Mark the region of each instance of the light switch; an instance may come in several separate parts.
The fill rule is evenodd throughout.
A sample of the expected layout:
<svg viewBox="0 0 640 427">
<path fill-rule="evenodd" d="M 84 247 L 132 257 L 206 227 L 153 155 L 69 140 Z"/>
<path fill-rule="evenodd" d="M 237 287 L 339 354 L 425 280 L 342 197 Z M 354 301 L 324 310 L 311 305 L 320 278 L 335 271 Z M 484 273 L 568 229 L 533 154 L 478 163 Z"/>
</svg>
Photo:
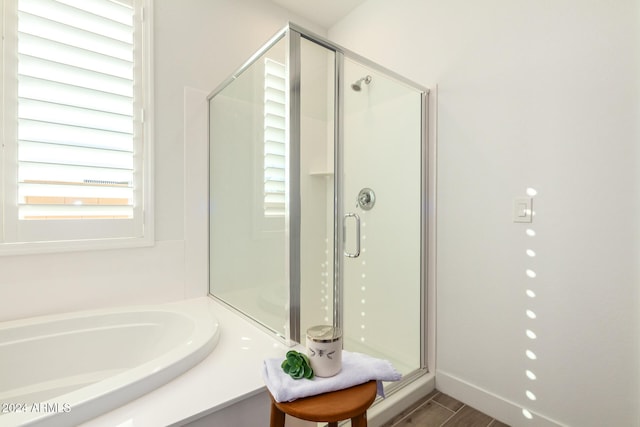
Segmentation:
<svg viewBox="0 0 640 427">
<path fill-rule="evenodd" d="M 513 222 L 524 222 L 528 223 L 532 222 L 532 198 L 524 197 L 514 199 L 514 203 Z"/>
</svg>

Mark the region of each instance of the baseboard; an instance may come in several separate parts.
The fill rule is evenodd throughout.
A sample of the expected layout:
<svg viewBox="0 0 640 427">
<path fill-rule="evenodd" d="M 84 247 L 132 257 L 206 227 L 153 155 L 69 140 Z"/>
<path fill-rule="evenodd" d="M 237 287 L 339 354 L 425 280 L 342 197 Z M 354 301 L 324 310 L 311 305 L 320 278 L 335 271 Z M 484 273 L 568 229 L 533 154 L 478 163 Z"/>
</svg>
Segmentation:
<svg viewBox="0 0 640 427">
<path fill-rule="evenodd" d="M 517 404 L 480 388 L 445 372 L 438 370 L 435 377 L 436 388 L 443 393 L 447 394 L 458 400 L 462 401 L 484 413 L 493 417 L 513 427 L 565 427 L 565 425 L 542 415 L 528 408 L 531 418 L 526 418 L 523 413 L 523 406 Z"/>
</svg>

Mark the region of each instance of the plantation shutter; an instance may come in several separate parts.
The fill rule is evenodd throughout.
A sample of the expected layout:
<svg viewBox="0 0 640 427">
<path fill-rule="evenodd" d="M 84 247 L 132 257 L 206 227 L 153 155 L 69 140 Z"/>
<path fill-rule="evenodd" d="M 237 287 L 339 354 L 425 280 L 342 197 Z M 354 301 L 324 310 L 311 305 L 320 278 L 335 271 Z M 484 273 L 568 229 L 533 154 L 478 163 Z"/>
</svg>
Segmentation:
<svg viewBox="0 0 640 427">
<path fill-rule="evenodd" d="M 134 129 L 134 27 L 132 1 L 90 0 L 18 0 L 18 208 L 20 220 L 41 219 L 119 219 L 132 218 L 134 214 Z"/>
<path fill-rule="evenodd" d="M 285 135 L 286 99 L 285 95 L 286 83 L 284 65 L 270 59 L 265 59 L 264 114 L 264 213 L 266 217 L 279 217 L 285 215 L 285 168 L 286 164 L 285 149 Z"/>
</svg>

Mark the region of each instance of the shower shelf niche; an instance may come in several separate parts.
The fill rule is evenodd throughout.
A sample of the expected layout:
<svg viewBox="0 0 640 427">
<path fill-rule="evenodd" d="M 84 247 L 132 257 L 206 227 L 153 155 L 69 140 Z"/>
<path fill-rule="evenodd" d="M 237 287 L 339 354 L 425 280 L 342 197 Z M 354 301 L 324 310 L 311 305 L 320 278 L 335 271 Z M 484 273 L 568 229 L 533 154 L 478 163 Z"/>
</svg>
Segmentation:
<svg viewBox="0 0 640 427">
<path fill-rule="evenodd" d="M 333 176 L 335 172 L 331 171 L 327 171 L 317 170 L 315 171 L 310 171 L 309 174 L 311 176 Z"/>
</svg>

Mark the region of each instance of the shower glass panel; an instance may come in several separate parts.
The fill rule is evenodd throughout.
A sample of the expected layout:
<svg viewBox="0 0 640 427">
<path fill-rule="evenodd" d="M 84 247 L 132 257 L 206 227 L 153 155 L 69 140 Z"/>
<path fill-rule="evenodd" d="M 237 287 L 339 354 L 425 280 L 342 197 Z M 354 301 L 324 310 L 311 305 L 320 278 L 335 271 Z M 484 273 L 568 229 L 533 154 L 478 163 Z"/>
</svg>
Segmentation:
<svg viewBox="0 0 640 427">
<path fill-rule="evenodd" d="M 300 44 L 300 158 L 301 236 L 300 247 L 301 276 L 300 285 L 300 329 L 302 337 L 307 329 L 313 325 L 333 323 L 333 306 L 334 203 L 334 150 L 335 78 L 336 52 L 302 37 Z"/>
<path fill-rule="evenodd" d="M 285 178 L 287 160 L 288 82 L 287 73 L 288 37 L 284 36 L 233 78 L 210 101 L 210 293 L 284 337 L 289 337 L 289 256 L 287 252 L 288 236 L 288 202 Z"/>
<path fill-rule="evenodd" d="M 344 345 L 347 350 L 362 352 L 390 360 L 399 371 L 406 374 L 421 367 L 421 283 L 422 129 L 422 92 L 383 73 L 345 57 L 344 66 L 345 85 L 344 92 L 344 129 L 342 187 L 345 237 L 343 267 Z"/>
</svg>

